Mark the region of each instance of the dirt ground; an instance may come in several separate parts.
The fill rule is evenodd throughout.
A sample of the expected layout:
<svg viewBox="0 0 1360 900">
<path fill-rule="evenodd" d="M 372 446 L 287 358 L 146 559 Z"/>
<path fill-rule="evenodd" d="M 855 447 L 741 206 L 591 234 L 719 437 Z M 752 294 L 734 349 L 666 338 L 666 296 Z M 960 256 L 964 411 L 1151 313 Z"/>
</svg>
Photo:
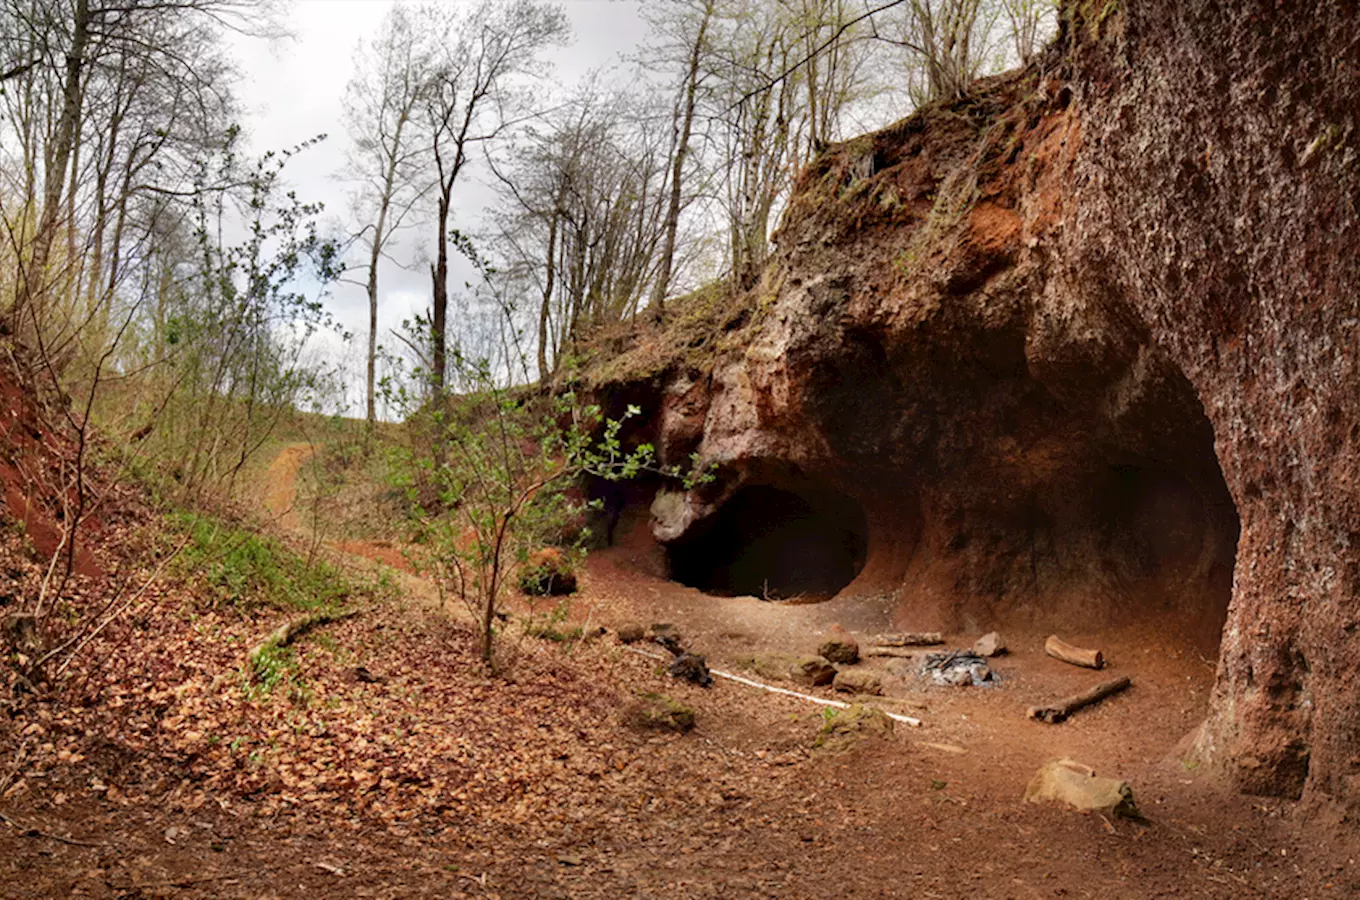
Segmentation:
<svg viewBox="0 0 1360 900">
<path fill-rule="evenodd" d="M 433 608 L 416 577 L 402 572 L 403 598 L 303 642 L 298 651 L 311 701 L 241 701 L 229 674 L 245 642 L 273 625 L 185 613 L 169 604 L 143 626 L 147 647 L 118 661 L 125 690 L 89 710 L 49 707 L 16 724 L 18 747 L 52 748 L 42 764 L 0 761 L 0 897 L 821 897 L 1345 897 L 1360 893 L 1352 824 L 1325 811 L 1221 793 L 1174 752 L 1204 712 L 1214 664 L 1186 641 L 1150 630 L 1064 636 L 1104 648 L 1110 673 L 1131 675 L 1134 688 L 1055 727 L 1027 720 L 1025 707 L 1087 686 L 1094 674 L 1045 657 L 1039 633 L 1005 633 L 1011 653 L 997 661 L 998 684 L 989 688 L 930 688 L 909 675 L 891 678 L 893 698 L 873 701 L 924 722 L 834 753 L 813 750 L 823 711 L 804 701 L 720 680 L 708 690 L 677 681 L 612 637 L 562 644 L 523 637 L 509 643 L 506 675 L 490 677 L 475 664 L 470 632 L 456 617 Z M 659 577 L 654 552 L 636 527 L 622 545 L 592 556 L 571 618 L 589 626 L 671 621 L 714 667 L 737 670 L 757 654 L 807 652 L 833 621 L 863 635 L 885 630 L 890 614 L 882 600 L 839 600 L 801 606 L 706 596 Z M 1043 761 L 1064 755 L 1131 782 L 1146 824 L 1023 803 L 1024 786 Z M 660 692 L 696 710 L 697 726 L 686 735 L 639 730 L 625 715 L 632 696 Z M 301 460 L 294 454 L 271 469 L 270 509 L 286 511 Z M 366 566 L 400 551 L 345 542 L 343 549 Z M 197 732 L 226 720 L 237 730 L 229 746 Z M 139 693 L 166 698 L 152 715 L 141 712 Z M 949 646 L 968 646 L 977 635 L 947 635 Z"/>
</svg>

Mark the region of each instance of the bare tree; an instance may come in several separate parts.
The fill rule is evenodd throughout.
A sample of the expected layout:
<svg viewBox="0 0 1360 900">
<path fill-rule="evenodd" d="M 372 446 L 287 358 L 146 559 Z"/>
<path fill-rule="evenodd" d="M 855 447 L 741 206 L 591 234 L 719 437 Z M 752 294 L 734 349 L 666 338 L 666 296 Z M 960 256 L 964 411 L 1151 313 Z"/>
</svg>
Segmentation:
<svg viewBox="0 0 1360 900">
<path fill-rule="evenodd" d="M 148 158 L 170 145 L 183 129 L 162 125 L 159 142 L 130 155 L 117 148 L 127 147 L 107 126 L 129 124 L 129 114 L 154 111 L 154 105 L 134 106 L 134 102 L 156 92 L 195 97 L 199 104 L 221 100 L 223 71 L 217 53 L 195 53 L 210 43 L 211 32 L 225 28 L 268 30 L 254 24 L 256 15 L 267 11 L 264 0 L 4 0 L 0 5 L 0 30 L 22 58 L 23 86 L 5 106 L 20 143 L 23 227 L 10 234 L 19 251 L 19 272 L 8 315 L 12 323 L 34 330 L 45 326 L 54 298 L 47 296 L 58 287 L 72 300 L 79 289 L 79 216 L 92 210 L 103 226 L 112 223 L 106 204 L 92 200 L 86 189 L 102 170 L 108 191 L 110 172 L 133 165 L 145 172 Z M 67 238 L 61 273 L 54 270 L 53 245 L 62 234 Z M 146 184 L 128 179 L 132 192 L 145 192 Z M 92 138 L 104 145 L 91 152 Z"/>
<path fill-rule="evenodd" d="M 1007 21 L 1016 59 L 1023 65 L 1028 65 L 1055 29 L 1058 7 L 1056 0 L 1000 0 Z"/>
<path fill-rule="evenodd" d="M 530 129 L 512 155 L 512 164 L 493 167 L 503 196 L 493 246 L 498 258 L 498 277 L 507 290 L 532 298 L 537 320 L 527 324 L 536 334 L 539 379 L 550 377 L 563 351 L 593 327 L 633 314 L 651 287 L 657 270 L 668 198 L 665 186 L 670 160 L 667 136 L 647 124 L 657 111 L 626 95 L 604 91 L 591 82 L 581 89 L 571 103 L 549 117 L 542 127 Z"/>
<path fill-rule="evenodd" d="M 366 417 L 371 430 L 376 421 L 376 370 L 379 294 L 379 270 L 386 246 L 424 195 L 418 187 L 419 166 L 429 149 L 415 132 L 417 115 L 423 98 L 424 79 L 428 77 L 428 47 L 419 40 L 409 10 L 397 5 L 386 15 L 380 33 L 360 52 L 357 70 L 347 89 L 347 125 L 353 144 L 349 173 L 360 183 L 355 201 L 357 212 L 366 218 L 362 231 L 368 250 L 366 288 L 369 306 L 369 326 L 366 362 Z"/>
<path fill-rule="evenodd" d="M 993 46 L 997 39 L 995 27 L 1001 14 L 998 4 L 989 0 L 909 0 L 894 6 L 892 13 L 873 21 L 877 37 L 908 50 L 908 94 L 917 107 L 933 101 L 955 99 L 964 95 L 969 86 L 994 59 Z"/>
<path fill-rule="evenodd" d="M 680 84 L 673 115 L 673 145 L 669 179 L 669 199 L 664 224 L 664 235 L 658 271 L 653 287 L 651 304 L 659 316 L 664 314 L 664 302 L 671 285 L 680 217 L 683 205 L 685 171 L 699 99 L 700 85 L 705 73 L 702 65 L 709 46 L 709 30 L 717 9 L 717 0 L 680 0 L 668 5 L 668 16 L 653 21 L 664 27 L 668 24 L 676 29 L 678 38 L 685 49 L 687 61 L 683 79 Z"/>
<path fill-rule="evenodd" d="M 447 8 L 429 7 L 423 10 L 423 25 L 429 34 L 441 36 L 424 93 L 424 128 L 436 175 L 432 188 L 436 205 L 435 230 L 435 261 L 431 266 L 433 298 L 430 320 L 432 388 L 441 393 L 445 384 L 448 341 L 448 262 L 451 242 L 461 237 L 451 229 L 452 193 L 474 149 L 500 137 L 526 100 L 516 93 L 516 78 L 535 72 L 543 49 L 565 41 L 569 35 L 568 21 L 560 10 L 539 0 L 484 0 L 462 18 L 452 18 Z"/>
</svg>

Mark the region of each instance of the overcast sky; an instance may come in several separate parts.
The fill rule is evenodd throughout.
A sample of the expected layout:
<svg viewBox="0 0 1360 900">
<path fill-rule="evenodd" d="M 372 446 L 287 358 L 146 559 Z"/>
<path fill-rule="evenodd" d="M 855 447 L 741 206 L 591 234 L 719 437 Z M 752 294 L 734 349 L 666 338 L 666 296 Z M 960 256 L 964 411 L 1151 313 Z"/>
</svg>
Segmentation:
<svg viewBox="0 0 1360 900">
<path fill-rule="evenodd" d="M 293 38 L 271 41 L 235 36 L 230 41 L 242 75 L 237 92 L 245 113 L 244 124 L 251 153 L 288 147 L 325 132 L 327 140 L 291 161 L 285 174 L 303 201 L 324 201 L 328 219 L 348 226 L 349 188 L 340 178 L 349 142 L 344 129 L 342 107 L 345 88 L 352 75 L 355 48 L 375 31 L 395 0 L 295 0 L 284 12 Z M 576 34 L 570 46 L 552 52 L 553 81 L 561 87 L 571 86 L 588 72 L 613 65 L 636 48 L 647 32 L 636 0 L 560 0 Z M 368 324 L 366 292 L 358 285 L 336 284 L 331 290 L 327 306 L 354 338 L 348 347 L 331 337 L 318 341 L 314 351 L 352 371 L 348 400 L 351 414 L 362 414 L 363 362 Z M 407 270 L 389 264 L 380 275 L 380 343 L 395 344 L 385 330 L 429 306 L 430 277 L 422 264 Z M 472 228 L 491 195 L 475 173 L 455 189 L 456 226 Z M 393 255 L 414 261 L 418 244 L 429 245 L 426 235 L 412 231 Z M 466 268 L 454 277 L 472 278 Z M 454 5 L 469 0 L 445 0 Z"/>
</svg>

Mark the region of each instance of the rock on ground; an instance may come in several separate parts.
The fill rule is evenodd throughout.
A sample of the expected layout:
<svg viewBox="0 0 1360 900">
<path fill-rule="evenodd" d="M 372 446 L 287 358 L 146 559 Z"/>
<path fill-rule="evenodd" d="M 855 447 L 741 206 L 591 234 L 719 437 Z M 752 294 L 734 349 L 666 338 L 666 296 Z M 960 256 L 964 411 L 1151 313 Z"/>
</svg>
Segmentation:
<svg viewBox="0 0 1360 900">
<path fill-rule="evenodd" d="M 672 653 L 677 655 L 684 652 L 683 639 L 677 627 L 670 623 L 654 623 L 648 630 L 648 637 L 654 642 L 664 647 Z"/>
<path fill-rule="evenodd" d="M 835 690 L 848 693 L 874 695 L 880 695 L 882 691 L 882 679 L 877 673 L 859 669 L 844 669 L 836 672 L 832 683 Z"/>
<path fill-rule="evenodd" d="M 814 748 L 834 752 L 847 750 L 861 739 L 868 737 L 890 738 L 894 730 L 893 722 L 881 710 L 860 704 L 855 704 L 844 710 L 828 709 L 825 714 L 824 722 L 814 742 Z"/>
<path fill-rule="evenodd" d="M 753 672 L 756 676 L 770 680 L 787 680 L 793 678 L 799 658 L 791 654 L 779 653 L 765 653 L 742 656 L 736 659 L 737 664 Z"/>
<path fill-rule="evenodd" d="M 824 636 L 818 652 L 821 656 L 834 663 L 851 664 L 858 662 L 860 656 L 859 645 L 855 638 L 839 624 L 834 624 Z"/>
<path fill-rule="evenodd" d="M 790 674 L 794 681 L 808 686 L 819 687 L 831 684 L 835 678 L 838 670 L 822 656 L 808 656 L 797 659 L 790 670 Z"/>
<path fill-rule="evenodd" d="M 649 693 L 641 694 L 625 711 L 625 721 L 638 728 L 679 732 L 687 732 L 693 729 L 695 722 L 695 711 L 663 694 Z"/>
<path fill-rule="evenodd" d="M 1024 794 L 1025 801 L 1035 803 L 1056 802 L 1081 811 L 1103 813 L 1138 819 L 1142 817 L 1135 804 L 1131 787 L 1128 782 L 1114 778 L 1097 776 L 1091 768 L 1065 758 L 1046 763 L 1031 780 Z"/>
<path fill-rule="evenodd" d="M 526 594 L 533 596 L 560 596 L 574 593 L 578 586 L 577 578 L 570 561 L 560 549 L 553 547 L 546 547 L 532 553 L 520 571 L 519 581 L 521 590 Z"/>
<path fill-rule="evenodd" d="M 980 638 L 973 646 L 973 652 L 981 657 L 992 658 L 1006 653 L 1008 649 L 999 632 L 993 631 Z"/>
<path fill-rule="evenodd" d="M 668 673 L 673 677 L 689 681 L 704 687 L 712 686 L 713 680 L 703 656 L 691 653 L 682 653 L 675 658 L 668 668 Z"/>
</svg>

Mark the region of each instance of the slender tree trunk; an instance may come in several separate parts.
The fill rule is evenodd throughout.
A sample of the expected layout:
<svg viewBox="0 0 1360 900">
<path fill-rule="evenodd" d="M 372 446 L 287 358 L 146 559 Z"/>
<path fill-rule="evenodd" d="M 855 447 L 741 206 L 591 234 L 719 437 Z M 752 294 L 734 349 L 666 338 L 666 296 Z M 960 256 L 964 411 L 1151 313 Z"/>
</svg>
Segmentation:
<svg viewBox="0 0 1360 900">
<path fill-rule="evenodd" d="M 68 166 L 73 152 L 82 99 L 82 73 L 92 17 L 88 0 L 77 0 L 74 12 L 71 45 L 66 57 L 62 112 L 58 122 L 55 144 L 51 158 L 51 165 L 45 175 L 43 209 L 28 268 L 22 277 L 23 287 L 19 295 L 14 317 L 17 321 L 25 311 L 37 313 L 34 307 L 46 290 L 47 272 L 52 244 L 55 239 Z"/>
<path fill-rule="evenodd" d="M 447 241 L 441 240 L 437 252 L 437 259 L 431 270 L 433 280 L 431 330 L 431 358 L 432 362 L 431 381 L 432 388 L 437 397 L 442 395 L 445 386 L 447 343 L 447 309 L 448 301 L 447 284 L 448 258 Z M 440 217 L 441 226 L 439 230 L 443 235 L 447 213 L 442 211 Z M 441 210 L 446 208 L 446 203 L 441 200 Z"/>
<path fill-rule="evenodd" d="M 387 236 L 387 223 L 397 185 L 399 160 L 401 156 L 402 136 L 407 120 L 409 104 L 402 112 L 397 123 L 385 171 L 377 219 L 371 245 L 367 290 L 369 302 L 369 330 L 367 354 L 366 391 L 366 415 L 368 428 L 371 433 L 376 424 L 376 367 L 378 312 L 378 272 L 382 252 Z"/>
<path fill-rule="evenodd" d="M 366 391 L 366 415 L 367 427 L 371 433 L 376 423 L 376 405 L 375 394 L 378 315 L 378 269 L 380 261 L 384 231 L 389 206 L 390 190 L 382 198 L 371 246 L 367 287 L 369 306 L 369 328 L 367 352 Z"/>
<path fill-rule="evenodd" d="M 556 266 L 555 259 L 560 216 L 556 207 L 550 220 L 549 239 L 547 249 L 547 263 L 539 317 L 539 327 L 537 357 L 540 385 L 545 385 L 550 375 L 547 360 L 547 349 L 549 338 L 550 305 L 555 287 Z M 558 209 L 565 190 L 565 186 L 559 194 Z"/>
<path fill-rule="evenodd" d="M 664 315 L 664 302 L 670 286 L 682 199 L 683 172 L 695 114 L 699 71 L 706 34 L 713 11 L 713 2 L 705 3 L 703 15 L 689 60 L 683 109 L 678 111 L 681 123 L 672 166 L 669 203 L 664 226 L 664 237 L 657 278 L 653 291 L 652 306 L 659 316 Z"/>
</svg>

